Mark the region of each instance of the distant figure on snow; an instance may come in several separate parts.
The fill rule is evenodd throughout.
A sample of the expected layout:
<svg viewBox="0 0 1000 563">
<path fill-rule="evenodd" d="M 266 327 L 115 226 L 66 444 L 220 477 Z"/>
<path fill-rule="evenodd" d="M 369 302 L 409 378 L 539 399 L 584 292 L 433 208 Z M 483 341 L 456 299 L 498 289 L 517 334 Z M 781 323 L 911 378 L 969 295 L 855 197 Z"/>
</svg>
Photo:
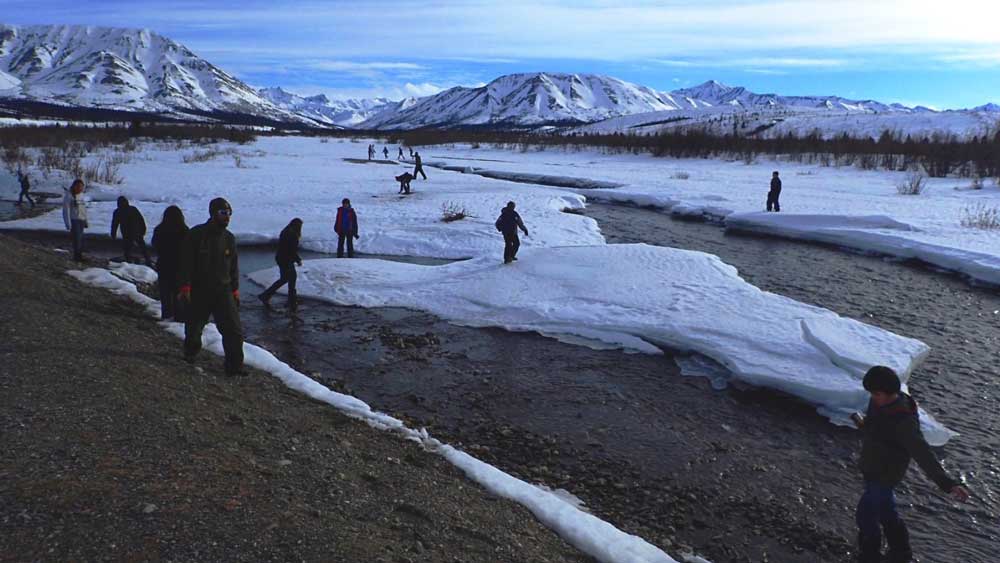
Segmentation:
<svg viewBox="0 0 1000 563">
<path fill-rule="evenodd" d="M 275 261 L 279 267 L 280 276 L 278 280 L 257 297 L 266 305 L 269 305 L 270 299 L 283 285 L 288 284 L 288 307 L 294 310 L 297 306 L 297 292 L 296 288 L 297 274 L 294 264 L 303 265 L 298 253 L 303 221 L 299 218 L 295 218 L 280 232 L 278 249 L 275 256 Z"/>
<path fill-rule="evenodd" d="M 28 174 L 25 173 L 19 168 L 17 172 L 17 176 L 20 186 L 20 190 L 17 205 L 21 205 L 24 198 L 27 199 L 32 208 L 35 206 L 35 202 L 30 195 L 30 180 Z"/>
<path fill-rule="evenodd" d="M 504 263 L 508 264 L 513 261 L 517 260 L 516 255 L 520 245 L 518 234 L 518 227 L 528 236 L 528 231 L 524 225 L 520 216 L 515 210 L 515 202 L 509 201 L 497 220 L 495 226 L 503 235 L 505 243 L 504 256 Z"/>
<path fill-rule="evenodd" d="M 202 331 L 211 316 L 215 324 L 221 334 L 225 360 L 225 373 L 229 376 L 248 376 L 244 366 L 243 334 L 239 311 L 239 272 L 237 248 L 234 235 L 227 229 L 232 215 L 232 206 L 222 197 L 211 200 L 209 207 L 210 220 L 189 230 L 182 246 L 178 280 L 180 286 L 179 299 L 189 305 L 185 327 L 184 360 L 192 364 L 202 347 Z"/>
<path fill-rule="evenodd" d="M 368 159 L 369 161 L 373 159 L 374 158 L 375 150 L 373 144 L 369 144 L 368 149 Z"/>
<path fill-rule="evenodd" d="M 388 149 L 385 145 L 383 149 L 383 151 L 384 159 L 388 159 L 389 150 Z"/>
<path fill-rule="evenodd" d="M 859 563 L 877 563 L 882 561 L 909 563 L 913 558 L 906 525 L 897 513 L 894 490 L 905 476 L 910 460 L 914 459 L 930 480 L 958 501 L 967 501 L 970 492 L 944 471 L 921 432 L 916 402 L 907 394 L 902 392 L 899 378 L 892 369 L 884 366 L 874 366 L 863 377 L 863 388 L 871 394 L 866 416 L 852 415 L 863 436 L 860 458 L 860 467 L 864 480 L 864 492 L 857 507 L 856 520 L 859 530 Z M 888 545 L 888 559 L 882 559 L 881 551 L 883 531 Z"/>
<path fill-rule="evenodd" d="M 413 147 L 408 147 L 409 153 L 409 157 L 412 159 L 414 156 L 414 152 L 412 148 Z"/>
<path fill-rule="evenodd" d="M 780 212 L 779 198 L 782 186 L 778 171 L 773 171 L 772 178 L 770 184 L 770 189 L 767 196 L 766 208 L 767 212 L 771 212 L 773 207 L 773 212 Z"/>
<path fill-rule="evenodd" d="M 151 243 L 158 256 L 156 267 L 158 274 L 158 283 L 161 306 L 161 320 L 169 320 L 184 321 L 185 316 L 178 301 L 177 296 L 179 290 L 178 275 L 182 245 L 189 231 L 183 213 L 179 207 L 172 205 L 165 209 L 162 218 L 161 223 L 154 228 Z"/>
<path fill-rule="evenodd" d="M 126 197 L 120 195 L 117 200 L 117 208 L 113 214 L 111 226 L 111 240 L 117 239 L 117 232 L 120 226 L 122 237 L 123 260 L 127 263 L 131 262 L 131 250 L 133 245 L 141 249 L 146 265 L 152 265 L 144 239 L 146 231 L 146 224 L 140 211 L 135 207 L 130 205 Z"/>
<path fill-rule="evenodd" d="M 400 145 L 398 148 L 398 160 L 402 160 L 404 157 L 403 149 Z"/>
<path fill-rule="evenodd" d="M 409 172 L 404 172 L 403 174 L 395 177 L 395 178 L 400 184 L 400 188 L 398 193 L 407 195 L 411 193 L 410 183 L 413 177 Z"/>
<path fill-rule="evenodd" d="M 63 208 L 63 217 L 66 228 L 71 232 L 74 260 L 78 262 L 83 261 L 83 237 L 84 231 L 88 226 L 86 204 L 83 196 L 84 184 L 81 179 L 75 179 L 69 188 L 64 191 Z"/>
<path fill-rule="evenodd" d="M 357 217 L 348 198 L 342 199 L 342 205 L 337 211 L 335 222 L 334 229 L 338 236 L 337 257 L 342 258 L 344 254 L 344 247 L 346 242 L 348 258 L 354 258 L 353 240 L 359 238 Z"/>
<path fill-rule="evenodd" d="M 426 181 L 427 177 L 423 170 L 421 158 L 418 151 L 414 156 L 415 166 L 413 174 L 413 177 L 415 180 L 418 174 L 422 175 Z"/>
</svg>

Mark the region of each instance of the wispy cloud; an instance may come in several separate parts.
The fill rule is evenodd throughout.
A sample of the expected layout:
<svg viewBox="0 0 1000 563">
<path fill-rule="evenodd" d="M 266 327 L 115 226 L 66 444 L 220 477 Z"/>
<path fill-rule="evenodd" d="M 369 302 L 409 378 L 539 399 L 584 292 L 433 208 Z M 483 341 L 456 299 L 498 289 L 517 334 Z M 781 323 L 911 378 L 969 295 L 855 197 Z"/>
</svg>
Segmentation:
<svg viewBox="0 0 1000 563">
<path fill-rule="evenodd" d="M 380 70 L 419 70 L 427 68 L 419 64 L 402 62 L 364 62 L 342 61 L 312 61 L 308 62 L 304 65 L 317 70 L 330 71 L 344 71 L 348 72 Z"/>
</svg>

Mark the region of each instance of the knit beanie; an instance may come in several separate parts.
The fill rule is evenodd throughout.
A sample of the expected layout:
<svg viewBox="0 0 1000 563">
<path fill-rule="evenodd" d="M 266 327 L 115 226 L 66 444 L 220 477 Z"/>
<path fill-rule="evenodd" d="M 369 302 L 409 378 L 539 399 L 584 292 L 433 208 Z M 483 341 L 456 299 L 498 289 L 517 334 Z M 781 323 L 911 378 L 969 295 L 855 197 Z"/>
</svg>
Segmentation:
<svg viewBox="0 0 1000 563">
<path fill-rule="evenodd" d="M 232 208 L 228 201 L 223 198 L 219 197 L 214 199 L 210 202 L 209 210 L 210 216 L 214 217 L 217 211 L 221 209 L 227 209 L 231 210 Z"/>
<path fill-rule="evenodd" d="M 868 370 L 863 379 L 863 385 L 866 390 L 870 392 L 883 392 L 891 394 L 898 393 L 901 388 L 900 380 L 897 375 L 891 368 L 884 366 L 874 366 Z"/>
</svg>

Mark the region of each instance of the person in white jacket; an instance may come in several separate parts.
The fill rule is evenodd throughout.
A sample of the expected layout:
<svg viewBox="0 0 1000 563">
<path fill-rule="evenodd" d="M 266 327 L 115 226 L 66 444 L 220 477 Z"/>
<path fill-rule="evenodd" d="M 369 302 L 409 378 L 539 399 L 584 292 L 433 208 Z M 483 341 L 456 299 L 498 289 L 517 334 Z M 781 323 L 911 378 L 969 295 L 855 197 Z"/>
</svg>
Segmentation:
<svg viewBox="0 0 1000 563">
<path fill-rule="evenodd" d="M 64 190 L 63 209 L 63 217 L 66 228 L 71 232 L 74 258 L 77 261 L 82 261 L 83 239 L 83 232 L 88 227 L 86 205 L 83 197 L 84 185 L 82 180 L 76 178 L 68 190 Z"/>
</svg>

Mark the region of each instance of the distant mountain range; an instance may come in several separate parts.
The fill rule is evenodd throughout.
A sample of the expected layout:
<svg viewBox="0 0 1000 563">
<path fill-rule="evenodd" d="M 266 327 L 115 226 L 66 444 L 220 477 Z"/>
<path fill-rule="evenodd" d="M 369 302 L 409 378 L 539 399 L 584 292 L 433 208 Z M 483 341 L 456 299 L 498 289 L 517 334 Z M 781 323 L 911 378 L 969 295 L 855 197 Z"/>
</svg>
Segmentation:
<svg viewBox="0 0 1000 563">
<path fill-rule="evenodd" d="M 504 75 L 479 88 L 455 87 L 425 98 L 392 101 L 382 98 L 338 101 L 322 95 L 304 97 L 277 87 L 255 89 L 191 52 L 186 47 L 148 30 L 63 25 L 41 26 L 0 25 L 0 107 L 35 104 L 153 114 L 170 118 L 244 122 L 253 120 L 309 127 L 400 130 L 418 128 L 490 127 L 501 128 L 533 128 L 545 126 L 578 126 L 648 114 L 643 124 L 670 120 L 670 112 L 723 113 L 801 110 L 817 115 L 874 114 L 931 114 L 932 109 L 830 96 L 789 96 L 761 94 L 711 81 L 694 87 L 663 92 L 603 75 L 540 72 Z M 1000 114 L 1000 105 L 988 104 L 966 111 L 981 114 Z"/>
</svg>

